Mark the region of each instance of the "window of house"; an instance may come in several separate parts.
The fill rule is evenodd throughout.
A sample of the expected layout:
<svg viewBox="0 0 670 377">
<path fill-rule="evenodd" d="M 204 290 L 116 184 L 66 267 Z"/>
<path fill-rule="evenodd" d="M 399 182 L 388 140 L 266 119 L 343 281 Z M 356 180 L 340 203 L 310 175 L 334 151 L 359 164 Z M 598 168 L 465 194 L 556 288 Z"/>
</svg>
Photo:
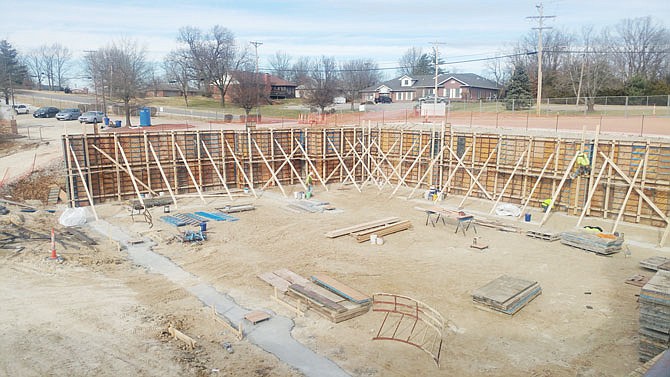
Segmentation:
<svg viewBox="0 0 670 377">
<path fill-rule="evenodd" d="M 402 82 L 402 86 L 410 86 L 410 80 L 408 79 L 404 79 Z"/>
<path fill-rule="evenodd" d="M 450 93 L 450 98 L 460 98 L 461 96 L 461 88 L 451 88 Z"/>
<path fill-rule="evenodd" d="M 401 100 L 402 98 L 402 92 L 396 92 L 395 95 L 395 100 Z"/>
</svg>

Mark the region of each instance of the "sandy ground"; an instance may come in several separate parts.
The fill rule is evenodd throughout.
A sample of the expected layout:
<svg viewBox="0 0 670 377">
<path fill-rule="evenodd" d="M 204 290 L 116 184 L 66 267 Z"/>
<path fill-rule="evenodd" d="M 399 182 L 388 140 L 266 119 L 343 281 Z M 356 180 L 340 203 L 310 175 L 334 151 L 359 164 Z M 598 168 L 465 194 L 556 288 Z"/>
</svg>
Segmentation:
<svg viewBox="0 0 670 377">
<path fill-rule="evenodd" d="M 238 214 L 239 222 L 210 222 L 208 242 L 183 245 L 172 240 L 178 229 L 158 220 L 163 208 L 152 209 L 155 225 L 132 221 L 127 208 L 119 202 L 96 207 L 101 217 L 138 235 L 150 237 L 159 244 L 153 249 L 236 300 L 238 304 L 250 309 L 269 309 L 281 316 L 294 317 L 289 310 L 269 299 L 273 289 L 256 277 L 260 273 L 286 267 L 304 276 L 324 273 L 368 294 L 387 292 L 413 297 L 437 309 L 448 321 L 439 369 L 427 353 L 402 343 L 371 340 L 384 316 L 373 312 L 335 325 L 313 312 L 296 318 L 292 336 L 319 354 L 329 358 L 353 376 L 622 376 L 639 366 L 637 354 L 638 287 L 624 284 L 625 279 L 635 274 L 653 274 L 638 267 L 639 260 L 655 255 L 670 256 L 668 248 L 655 248 L 660 231 L 636 225 L 620 225 L 632 253 L 629 258 L 622 252 L 609 258 L 512 233 L 477 227 L 479 237 L 491 247 L 483 252 L 470 249 L 474 232 L 454 234 L 455 224 L 424 226 L 425 215 L 413 207 L 431 204 L 421 199 L 390 198 L 390 187 L 381 192 L 369 185 L 360 193 L 350 186 L 331 185 L 328 192 L 317 186 L 315 199 L 329 202 L 339 210 L 325 213 L 297 213 L 286 207 L 291 201 L 276 190 L 263 193 L 260 198 L 240 197 L 234 203 L 255 203 L 257 210 Z M 22 252 L 0 248 L 0 320 L 0 374 L 34 376 L 50 375 L 299 376 L 299 372 L 245 340 L 239 341 L 212 320 L 201 302 L 163 277 L 133 265 L 114 243 L 90 232 L 101 243 L 95 247 L 57 247 L 65 262 L 45 261 L 50 249 L 48 240 L 28 243 Z M 472 305 L 471 292 L 503 274 L 539 281 L 544 292 L 512 318 L 480 310 Z M 322 235 L 326 231 L 388 216 L 398 216 L 412 221 L 413 229 L 385 237 L 385 245 L 358 244 L 350 236 L 330 240 Z M 47 233 L 59 216 L 41 211 L 22 214 L 26 226 Z M 194 198 L 180 201 L 179 211 L 208 210 L 231 202 L 225 198 L 209 198 L 206 205 Z M 170 322 L 199 342 L 195 350 L 189 350 L 179 341 L 170 339 L 165 331 Z M 578 219 L 554 213 L 549 222 L 549 229 L 571 230 Z M 470 199 L 465 209 L 478 215 L 489 212 L 490 204 Z M 442 205 L 455 208 L 460 198 L 449 198 Z M 231 342 L 235 352 L 229 355 L 220 343 Z M 607 225 L 591 218 L 588 225 Z M 534 212 L 533 221 L 539 221 L 540 213 Z M 13 221 L 19 221 L 15 206 Z M 535 224 L 514 223 L 529 228 Z M 66 127 L 81 128 L 76 123 Z"/>
</svg>

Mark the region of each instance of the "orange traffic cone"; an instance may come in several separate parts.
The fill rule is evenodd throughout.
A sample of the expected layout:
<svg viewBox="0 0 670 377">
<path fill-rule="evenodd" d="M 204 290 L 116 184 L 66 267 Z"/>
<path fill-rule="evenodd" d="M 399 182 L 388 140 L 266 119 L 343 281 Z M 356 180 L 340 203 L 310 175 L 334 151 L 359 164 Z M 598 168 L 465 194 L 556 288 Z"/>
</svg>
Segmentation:
<svg viewBox="0 0 670 377">
<path fill-rule="evenodd" d="M 52 227 L 51 234 L 51 255 L 50 259 L 54 260 L 58 259 L 55 246 L 55 232 L 53 228 Z"/>
</svg>

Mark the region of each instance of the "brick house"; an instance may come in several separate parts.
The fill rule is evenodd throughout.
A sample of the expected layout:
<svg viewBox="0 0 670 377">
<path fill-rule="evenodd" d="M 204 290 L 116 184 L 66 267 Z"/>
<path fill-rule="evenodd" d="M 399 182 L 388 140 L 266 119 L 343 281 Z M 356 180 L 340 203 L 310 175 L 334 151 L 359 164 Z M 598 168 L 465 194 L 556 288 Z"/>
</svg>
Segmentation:
<svg viewBox="0 0 670 377">
<path fill-rule="evenodd" d="M 447 98 L 454 101 L 488 100 L 497 98 L 499 91 L 498 85 L 494 82 L 472 73 L 448 73 L 439 75 L 437 82 L 438 96 Z M 372 101 L 381 96 L 390 96 L 394 102 L 405 102 L 417 100 L 434 92 L 435 84 L 434 75 L 403 75 L 378 85 L 367 88 L 361 91 L 361 101 Z"/>
<path fill-rule="evenodd" d="M 285 99 L 296 98 L 296 89 L 297 85 L 280 78 L 267 73 L 258 73 L 258 82 L 263 86 L 264 97 L 269 100 L 276 99 Z M 235 78 L 235 73 L 233 73 L 229 88 L 226 94 L 226 102 L 231 100 L 230 96 L 232 92 L 233 87 L 239 84 Z M 219 90 L 213 85 L 211 85 L 211 90 L 213 98 L 220 99 Z"/>
<path fill-rule="evenodd" d="M 147 90 L 146 95 L 148 97 L 178 97 L 183 96 L 183 92 L 179 84 L 167 83 L 159 83 Z M 188 88 L 188 96 L 194 96 L 199 92 L 193 88 Z"/>
</svg>

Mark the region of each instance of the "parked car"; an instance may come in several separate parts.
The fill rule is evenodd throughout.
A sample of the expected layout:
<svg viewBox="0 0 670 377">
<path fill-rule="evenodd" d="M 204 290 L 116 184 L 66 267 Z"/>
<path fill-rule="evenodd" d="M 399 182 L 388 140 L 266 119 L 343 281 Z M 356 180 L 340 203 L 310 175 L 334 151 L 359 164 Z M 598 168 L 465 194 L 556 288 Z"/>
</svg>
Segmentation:
<svg viewBox="0 0 670 377">
<path fill-rule="evenodd" d="M 427 96 L 419 98 L 418 101 L 422 103 L 425 102 L 426 102 L 430 103 L 435 101 L 435 96 L 432 94 Z M 440 103 L 448 103 L 449 101 L 449 99 L 445 97 L 439 97 L 438 95 L 437 100 L 437 102 Z"/>
<path fill-rule="evenodd" d="M 54 107 L 42 107 L 34 111 L 33 116 L 33 117 L 38 118 L 50 118 L 55 117 L 56 114 L 60 111 L 58 108 Z"/>
<path fill-rule="evenodd" d="M 78 119 L 80 123 L 100 123 L 102 122 L 104 117 L 104 113 L 99 111 L 89 111 L 84 113 L 78 118 Z"/>
<path fill-rule="evenodd" d="M 380 96 L 375 98 L 375 103 L 392 103 L 392 101 L 391 97 L 387 96 Z"/>
<path fill-rule="evenodd" d="M 71 108 L 67 109 L 64 109 L 60 111 L 60 112 L 56 114 L 56 119 L 59 120 L 75 120 L 79 118 L 82 115 L 80 110 L 76 108 Z"/>
<path fill-rule="evenodd" d="M 29 113 L 29 109 L 28 105 L 22 104 L 17 104 L 12 107 L 17 115 L 20 114 L 27 114 Z"/>
</svg>

